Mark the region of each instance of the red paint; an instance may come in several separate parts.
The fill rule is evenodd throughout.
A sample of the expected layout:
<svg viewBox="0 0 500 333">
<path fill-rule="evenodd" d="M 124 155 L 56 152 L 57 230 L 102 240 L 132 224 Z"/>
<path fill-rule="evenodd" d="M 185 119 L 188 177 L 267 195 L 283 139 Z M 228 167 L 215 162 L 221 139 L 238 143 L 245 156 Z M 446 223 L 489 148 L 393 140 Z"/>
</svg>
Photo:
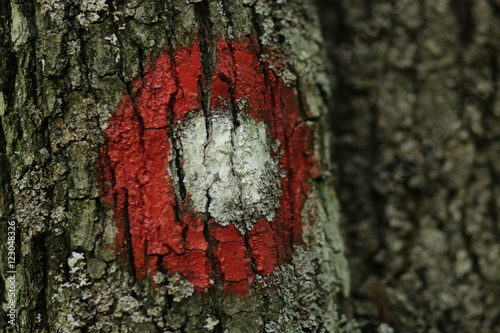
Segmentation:
<svg viewBox="0 0 500 333">
<path fill-rule="evenodd" d="M 188 112 L 194 109 L 200 109 L 200 95 L 199 88 L 202 78 L 202 70 L 200 58 L 200 47 L 198 42 L 195 42 L 191 47 L 178 49 L 174 57 L 174 63 L 172 69 L 177 79 L 172 83 L 176 84 L 177 89 L 177 93 L 175 97 L 173 110 L 170 110 L 173 116 L 174 121 L 182 120 Z"/>
<path fill-rule="evenodd" d="M 287 87 L 275 73 L 259 61 L 259 55 L 264 52 L 249 38 L 238 42 L 221 40 L 217 43 L 218 57 L 217 69 L 210 80 L 204 79 L 202 74 L 199 43 L 177 50 L 172 58 L 165 51 L 142 75 L 143 79 L 133 79 L 133 95 L 124 95 L 118 109 L 111 117 L 105 133 L 108 140 L 98 160 L 105 202 L 113 207 L 117 229 L 116 244 L 124 259 L 131 250 L 135 272 L 138 278 L 153 277 L 160 267 L 168 274 L 177 273 L 189 280 L 199 292 L 215 285 L 222 285 L 227 292 L 246 295 L 257 274 L 264 276 L 273 273 L 278 266 L 291 258 L 293 245 L 303 245 L 301 213 L 310 187 L 310 180 L 318 174 L 317 165 L 312 155 L 312 129 L 301 117 L 299 98 L 292 87 Z M 274 221 L 269 222 L 262 216 L 245 237 L 233 225 L 220 226 L 212 220 L 205 222 L 202 214 L 192 211 L 187 198 L 181 202 L 175 195 L 168 167 L 171 150 L 171 123 L 183 120 L 189 112 L 200 112 L 200 87 L 210 81 L 211 109 L 222 108 L 239 98 L 248 101 L 244 112 L 267 125 L 271 137 L 281 143 L 278 151 L 281 167 L 286 175 L 281 184 L 283 194 Z"/>
</svg>

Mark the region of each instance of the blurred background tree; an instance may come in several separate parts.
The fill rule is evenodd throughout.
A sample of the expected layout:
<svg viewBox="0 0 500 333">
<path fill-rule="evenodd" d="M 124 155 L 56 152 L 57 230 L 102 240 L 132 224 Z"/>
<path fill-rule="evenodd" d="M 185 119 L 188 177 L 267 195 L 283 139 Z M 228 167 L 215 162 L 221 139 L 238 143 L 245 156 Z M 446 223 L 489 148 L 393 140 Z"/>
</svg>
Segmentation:
<svg viewBox="0 0 500 333">
<path fill-rule="evenodd" d="M 373 332 L 380 322 L 388 322 L 399 332 L 500 332 L 500 92 L 499 88 L 500 32 L 500 3 L 494 0 L 382 1 L 360 1 L 320 0 L 319 4 L 324 36 L 332 65 L 331 77 L 333 84 L 331 123 L 334 137 L 333 159 L 338 167 L 336 189 L 340 198 L 351 272 L 355 316 L 366 332 Z"/>
</svg>

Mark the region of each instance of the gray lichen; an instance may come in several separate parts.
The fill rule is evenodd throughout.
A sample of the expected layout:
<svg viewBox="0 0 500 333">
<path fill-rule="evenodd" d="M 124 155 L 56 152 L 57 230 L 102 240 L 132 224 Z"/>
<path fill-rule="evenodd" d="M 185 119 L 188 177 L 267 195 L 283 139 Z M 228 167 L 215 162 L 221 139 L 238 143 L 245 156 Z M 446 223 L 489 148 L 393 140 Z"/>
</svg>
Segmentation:
<svg viewBox="0 0 500 333">
<path fill-rule="evenodd" d="M 335 300 L 341 292 L 341 281 L 336 280 L 335 275 L 331 275 L 331 272 L 324 271 L 322 267 L 323 263 L 317 246 L 308 250 L 298 245 L 294 250 L 292 263 L 279 267 L 271 277 L 271 283 L 276 286 L 278 294 L 282 301 L 282 306 L 277 319 L 266 324 L 265 332 L 320 332 L 325 333 L 332 332 L 361 333 L 355 321 L 348 320 L 344 317 L 335 304 Z"/>
<path fill-rule="evenodd" d="M 174 302 L 178 302 L 182 299 L 193 295 L 194 291 L 193 285 L 188 281 L 184 278 L 183 278 L 178 274 L 174 274 L 167 277 L 168 281 L 166 289 L 169 295 L 172 295 Z M 163 273 L 158 273 L 161 274 Z"/>
</svg>

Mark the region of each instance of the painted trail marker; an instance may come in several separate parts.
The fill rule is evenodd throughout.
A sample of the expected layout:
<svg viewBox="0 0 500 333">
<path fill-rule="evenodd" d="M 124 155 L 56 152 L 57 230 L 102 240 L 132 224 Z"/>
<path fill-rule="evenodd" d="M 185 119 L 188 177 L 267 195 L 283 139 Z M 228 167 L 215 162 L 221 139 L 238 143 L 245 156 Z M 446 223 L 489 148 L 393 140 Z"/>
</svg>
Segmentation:
<svg viewBox="0 0 500 333">
<path fill-rule="evenodd" d="M 192 283 L 196 291 L 204 291 L 216 284 L 229 293 L 247 294 L 256 276 L 268 276 L 281 264 L 291 259 L 293 245 L 303 245 L 301 213 L 310 188 L 310 180 L 317 175 L 317 165 L 312 152 L 313 128 L 304 119 L 298 94 L 259 59 L 261 52 L 257 43 L 248 38 L 237 42 L 218 40 L 217 69 L 210 80 L 203 79 L 199 43 L 178 49 L 172 58 L 165 52 L 133 82 L 133 95 L 123 95 L 121 103 L 110 119 L 106 131 L 107 142 L 98 160 L 105 202 L 113 208 L 117 228 L 116 245 L 124 258 L 131 256 L 135 273 L 138 278 L 154 277 L 160 269 L 168 275 L 176 273 Z M 202 110 L 200 85 L 208 81 L 211 94 L 208 110 Z"/>
</svg>

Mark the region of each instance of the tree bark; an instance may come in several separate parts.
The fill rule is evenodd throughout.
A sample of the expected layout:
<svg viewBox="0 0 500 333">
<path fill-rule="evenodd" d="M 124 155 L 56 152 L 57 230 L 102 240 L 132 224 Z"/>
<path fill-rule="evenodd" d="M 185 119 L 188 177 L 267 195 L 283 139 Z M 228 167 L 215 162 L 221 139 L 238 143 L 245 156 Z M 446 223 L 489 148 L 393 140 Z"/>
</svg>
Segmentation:
<svg viewBox="0 0 500 333">
<path fill-rule="evenodd" d="M 111 1 L 89 0 L 77 1 L 1 1 L 0 47 L 0 217 L 3 231 L 9 222 L 17 224 L 16 309 L 15 327 L 5 321 L 3 310 L 0 329 L 36 332 L 355 332 L 356 324 L 348 318 L 349 276 L 338 225 L 338 204 L 332 186 L 328 128 L 324 122 L 331 89 L 323 66 L 322 41 L 314 8 L 306 1 L 184 1 Z M 10 274 L 5 268 L 7 248 L 2 238 L 2 284 L 6 291 Z"/>
<path fill-rule="evenodd" d="M 334 69 L 332 73 L 334 82 L 334 160 L 339 161 L 337 189 L 343 211 L 352 276 L 356 315 L 365 331 L 370 332 L 383 320 L 402 332 L 495 332 L 500 330 L 500 291 L 499 228 L 499 162 L 500 144 L 498 72 L 499 60 L 499 3 L 494 1 L 331 1 L 321 1 L 320 11 Z"/>
</svg>

